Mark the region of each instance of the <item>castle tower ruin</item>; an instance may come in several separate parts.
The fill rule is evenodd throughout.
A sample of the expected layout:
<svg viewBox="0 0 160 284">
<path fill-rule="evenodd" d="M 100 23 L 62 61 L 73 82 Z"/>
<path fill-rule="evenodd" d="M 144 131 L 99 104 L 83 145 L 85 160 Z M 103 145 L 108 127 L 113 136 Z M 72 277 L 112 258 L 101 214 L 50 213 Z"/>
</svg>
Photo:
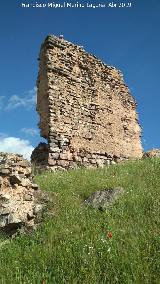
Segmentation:
<svg viewBox="0 0 160 284">
<path fill-rule="evenodd" d="M 115 68 L 105 64 L 94 56 L 84 51 L 83 47 L 78 46 L 65 40 L 61 37 L 47 36 L 41 47 L 39 60 L 39 72 L 37 82 L 37 110 L 40 116 L 39 127 L 41 131 L 41 136 L 47 140 L 47 144 L 42 143 L 33 151 L 31 159 L 38 166 L 50 169 L 52 170 L 74 168 L 78 166 L 93 167 L 103 166 L 126 159 L 142 158 L 142 148 L 140 139 L 141 131 L 136 110 L 136 104 L 127 86 L 125 85 L 122 74 Z"/>
</svg>

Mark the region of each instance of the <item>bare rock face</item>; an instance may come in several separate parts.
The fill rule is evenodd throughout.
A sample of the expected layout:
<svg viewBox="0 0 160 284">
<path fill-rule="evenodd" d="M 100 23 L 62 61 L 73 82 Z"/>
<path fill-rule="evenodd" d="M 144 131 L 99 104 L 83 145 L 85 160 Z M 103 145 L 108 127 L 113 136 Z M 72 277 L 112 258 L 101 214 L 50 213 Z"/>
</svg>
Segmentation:
<svg viewBox="0 0 160 284">
<path fill-rule="evenodd" d="M 21 155 L 5 153 L 0 152 L 0 157 L 0 230 L 8 233 L 11 235 L 15 233 L 17 229 L 24 227 L 30 229 L 34 227 L 37 219 L 42 211 L 44 205 L 41 203 L 40 192 L 38 185 L 33 183 L 33 176 L 31 172 L 31 165 L 27 160 L 23 159 Z"/>
<path fill-rule="evenodd" d="M 117 188 L 110 188 L 98 191 L 92 194 L 85 200 L 85 203 L 90 206 L 94 208 L 97 208 L 101 210 L 104 210 L 109 206 L 119 199 L 120 197 L 124 192 L 123 188 L 119 187 L 115 187 Z"/>
<path fill-rule="evenodd" d="M 121 72 L 114 67 L 105 64 L 93 55 L 88 53 L 81 47 L 65 40 L 62 37 L 48 36 L 45 40 L 41 47 L 39 58 L 39 72 L 37 82 L 37 110 L 40 116 L 39 128 L 41 132 L 41 136 L 48 140 L 46 146 L 39 145 L 33 152 L 31 159 L 34 164 L 45 167 L 52 170 L 75 168 L 78 166 L 91 167 L 101 167 L 127 159 L 134 159 L 142 157 L 141 134 L 141 129 L 138 122 L 138 116 L 136 110 L 136 103 L 124 81 Z"/>
</svg>

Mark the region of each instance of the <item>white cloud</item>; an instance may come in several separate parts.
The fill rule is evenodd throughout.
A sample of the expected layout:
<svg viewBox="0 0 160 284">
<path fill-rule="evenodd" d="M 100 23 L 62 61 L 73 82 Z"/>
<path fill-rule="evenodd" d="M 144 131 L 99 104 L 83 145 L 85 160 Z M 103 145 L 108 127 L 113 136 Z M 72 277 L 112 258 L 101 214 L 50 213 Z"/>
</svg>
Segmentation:
<svg viewBox="0 0 160 284">
<path fill-rule="evenodd" d="M 24 140 L 19 138 L 13 137 L 2 137 L 4 136 L 0 137 L 0 152 L 1 152 L 15 153 L 23 155 L 26 159 L 30 160 L 30 157 L 32 152 L 34 148 L 30 143 L 28 140 Z"/>
<path fill-rule="evenodd" d="M 9 98 L 7 105 L 5 109 L 6 110 L 10 110 L 15 109 L 19 107 L 23 107 L 27 109 L 29 109 L 33 107 L 35 105 L 36 101 L 36 95 L 37 89 L 35 86 L 33 89 L 28 91 L 23 94 L 23 96 L 14 95 Z"/>
<path fill-rule="evenodd" d="M 38 134 L 38 130 L 33 128 L 22 128 L 21 131 L 22 132 L 26 134 L 26 135 L 30 135 L 33 136 Z"/>
</svg>

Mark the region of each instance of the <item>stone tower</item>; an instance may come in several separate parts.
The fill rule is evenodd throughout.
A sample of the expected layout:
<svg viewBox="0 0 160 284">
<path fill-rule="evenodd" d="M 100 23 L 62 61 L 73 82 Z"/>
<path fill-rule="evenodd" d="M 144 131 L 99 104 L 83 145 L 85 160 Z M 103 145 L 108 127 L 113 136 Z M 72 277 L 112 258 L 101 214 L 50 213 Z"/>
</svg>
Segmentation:
<svg viewBox="0 0 160 284">
<path fill-rule="evenodd" d="M 40 127 L 42 137 L 46 138 L 47 144 L 41 142 L 31 155 L 32 162 L 41 167 L 48 168 L 52 170 L 74 168 L 78 166 L 93 167 L 103 166 L 126 159 L 142 158 L 142 150 L 140 138 L 141 132 L 136 111 L 136 104 L 127 87 L 124 82 L 122 74 L 115 68 L 105 64 L 94 56 L 84 51 L 83 47 L 78 46 L 63 39 L 63 37 L 57 37 L 48 35 L 41 47 L 39 59 L 39 72 L 37 82 L 38 93 L 37 98 L 37 110 L 40 116 L 39 129 Z"/>
</svg>

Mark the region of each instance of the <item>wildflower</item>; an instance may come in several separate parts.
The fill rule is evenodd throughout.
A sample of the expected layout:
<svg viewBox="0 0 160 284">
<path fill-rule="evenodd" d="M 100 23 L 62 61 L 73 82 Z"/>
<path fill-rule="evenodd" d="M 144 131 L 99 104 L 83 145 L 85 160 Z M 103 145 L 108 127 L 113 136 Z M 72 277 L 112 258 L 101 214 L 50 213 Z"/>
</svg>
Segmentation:
<svg viewBox="0 0 160 284">
<path fill-rule="evenodd" d="M 102 238 L 101 240 L 103 243 L 108 242 L 106 240 Z"/>
<path fill-rule="evenodd" d="M 87 248 L 92 249 L 93 249 L 93 246 L 90 246 Z"/>
<path fill-rule="evenodd" d="M 88 254 L 94 253 L 93 252 L 94 248 L 92 247 L 94 246 L 88 246 L 88 251 L 89 249 Z"/>
<path fill-rule="evenodd" d="M 108 238 L 112 238 L 113 235 L 112 232 L 108 232 L 107 235 Z"/>
</svg>

